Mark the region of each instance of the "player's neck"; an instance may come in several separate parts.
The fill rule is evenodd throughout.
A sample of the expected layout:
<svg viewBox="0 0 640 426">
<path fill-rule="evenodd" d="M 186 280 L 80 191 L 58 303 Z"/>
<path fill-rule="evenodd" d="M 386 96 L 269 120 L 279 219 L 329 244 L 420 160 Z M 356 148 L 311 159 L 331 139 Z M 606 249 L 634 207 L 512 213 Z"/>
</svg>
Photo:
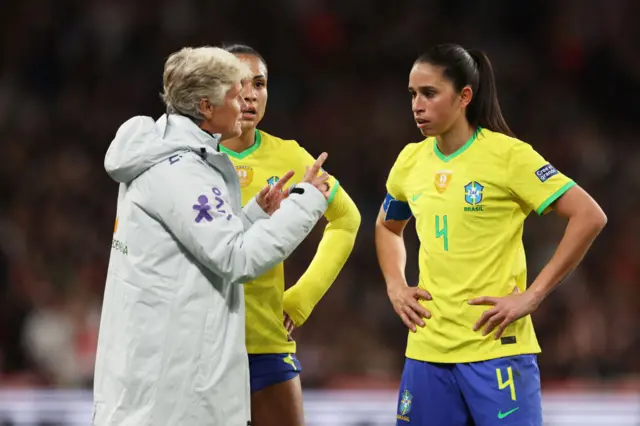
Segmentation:
<svg viewBox="0 0 640 426">
<path fill-rule="evenodd" d="M 239 153 L 244 151 L 251 147 L 255 142 L 255 129 L 252 129 L 243 133 L 238 137 L 225 140 L 221 142 L 221 145 L 230 150 Z"/>
<path fill-rule="evenodd" d="M 466 120 L 459 120 L 459 122 L 455 123 L 448 131 L 440 135 L 436 136 L 438 148 L 443 155 L 447 156 L 452 154 L 466 144 L 469 139 L 473 136 L 475 129 L 470 126 Z"/>
</svg>

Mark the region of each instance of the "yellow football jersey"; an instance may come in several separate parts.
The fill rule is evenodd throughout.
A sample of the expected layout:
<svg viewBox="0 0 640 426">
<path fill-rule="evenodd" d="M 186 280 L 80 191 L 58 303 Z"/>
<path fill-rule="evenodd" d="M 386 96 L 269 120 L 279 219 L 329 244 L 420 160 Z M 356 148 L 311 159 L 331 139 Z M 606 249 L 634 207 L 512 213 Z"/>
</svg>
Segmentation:
<svg viewBox="0 0 640 426">
<path fill-rule="evenodd" d="M 313 164 L 316 160 L 294 140 L 284 140 L 256 129 L 255 143 L 245 151 L 238 153 L 230 150 L 220 145 L 220 151 L 228 154 L 236 169 L 242 191 L 243 206 L 256 195 L 267 183 L 274 184 L 288 171 L 295 170 L 295 175 L 291 180 L 291 184 L 302 180 L 306 172 L 305 168 Z M 246 342 L 248 353 L 252 354 L 271 353 L 294 353 L 297 345 L 289 337 L 283 323 L 283 297 L 285 285 L 284 265 L 281 263 L 255 280 L 244 284 L 246 313 Z M 329 181 L 331 188 L 331 195 L 328 200 L 330 205 L 339 187 L 339 182 L 332 176 Z"/>
<path fill-rule="evenodd" d="M 481 296 L 507 296 L 517 287 L 523 292 L 526 288 L 526 262 L 522 239 L 524 220 L 532 210 L 542 215 L 553 202 L 573 186 L 574 182 L 559 172 L 525 142 L 482 128 L 459 150 L 447 157 L 439 151 L 435 138 L 431 137 L 421 142 L 407 145 L 396 160 L 387 181 L 388 194 L 385 207 L 391 199 L 395 205 L 393 215 L 402 217 L 402 209 L 406 207 L 407 217 L 415 216 L 417 233 L 420 241 L 419 263 L 420 271 L 419 286 L 430 292 L 434 300 L 420 302 L 433 314 L 424 327 L 418 327 L 416 333 L 409 333 L 406 356 L 417 360 L 447 363 L 473 362 L 514 355 L 540 352 L 530 315 L 508 326 L 501 339 L 495 341 L 492 334 L 483 337 L 480 331 L 474 332 L 471 328 L 489 306 L 470 306 L 468 300 Z"/>
</svg>

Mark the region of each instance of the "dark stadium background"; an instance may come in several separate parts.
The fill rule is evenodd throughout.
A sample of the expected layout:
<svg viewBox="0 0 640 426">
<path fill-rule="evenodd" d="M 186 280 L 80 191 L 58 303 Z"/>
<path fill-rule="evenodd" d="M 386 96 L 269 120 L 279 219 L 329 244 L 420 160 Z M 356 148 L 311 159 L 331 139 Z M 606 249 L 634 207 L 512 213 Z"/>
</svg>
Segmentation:
<svg viewBox="0 0 640 426">
<path fill-rule="evenodd" d="M 296 139 L 314 155 L 326 150 L 330 155 L 326 168 L 339 179 L 361 210 L 362 224 L 354 252 L 334 286 L 305 325 L 296 332 L 305 388 L 395 389 L 400 376 L 406 332 L 387 300 L 373 245 L 373 223 L 384 194 L 386 175 L 403 144 L 421 139 L 411 117 L 407 80 L 414 57 L 434 43 L 449 42 L 485 49 L 494 64 L 503 111 L 513 130 L 594 196 L 609 216 L 609 223 L 581 266 L 535 313 L 534 319 L 543 352 L 539 359 L 545 392 L 605 391 L 614 395 L 640 390 L 640 152 L 637 103 L 640 92 L 640 2 L 632 0 L 482 1 L 460 0 L 433 1 L 297 0 L 242 1 L 164 0 L 6 0 L 0 9 L 0 388 L 10 393 L 17 389 L 90 389 L 99 312 L 115 214 L 117 186 L 103 171 L 103 156 L 118 126 L 132 115 L 158 116 L 164 112 L 159 98 L 163 60 L 181 46 L 243 41 L 259 50 L 269 63 L 269 105 L 261 128 L 280 137 Z M 550 257 L 563 232 L 563 222 L 552 216 L 528 219 L 525 232 L 530 281 Z M 303 272 L 321 234 L 320 226 L 286 264 L 289 285 Z M 408 232 L 409 278 L 417 278 L 417 239 Z"/>
</svg>

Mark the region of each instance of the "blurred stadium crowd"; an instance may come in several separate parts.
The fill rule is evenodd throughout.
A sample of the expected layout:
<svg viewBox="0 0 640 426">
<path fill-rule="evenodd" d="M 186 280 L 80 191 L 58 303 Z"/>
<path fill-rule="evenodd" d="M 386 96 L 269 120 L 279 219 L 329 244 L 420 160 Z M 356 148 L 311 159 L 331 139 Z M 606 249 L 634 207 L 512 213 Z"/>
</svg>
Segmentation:
<svg viewBox="0 0 640 426">
<path fill-rule="evenodd" d="M 619 380 L 640 375 L 640 159 L 634 108 L 640 85 L 640 34 L 634 18 L 640 15 L 640 3 L 634 1 L 560 0 L 553 2 L 468 1 L 258 0 L 235 1 L 171 0 L 28 0 L 3 3 L 0 27 L 0 386 L 90 387 L 92 377 L 101 301 L 115 215 L 117 185 L 107 177 L 102 165 L 104 153 L 119 124 L 133 115 L 159 116 L 163 111 L 159 96 L 164 58 L 182 46 L 244 41 L 258 49 L 268 61 L 270 99 L 262 128 L 275 135 L 296 139 L 313 154 L 329 151 L 327 169 L 339 179 L 361 210 L 363 220 L 356 247 L 342 274 L 306 324 L 296 333 L 306 386 L 385 386 L 400 378 L 406 333 L 387 300 L 373 245 L 373 224 L 385 191 L 386 175 L 404 144 L 418 140 L 406 88 L 409 69 L 417 54 L 431 44 L 448 41 L 485 49 L 494 63 L 503 110 L 513 130 L 598 199 L 610 222 L 581 267 L 543 304 L 533 317 L 543 349 L 540 359 L 543 383 L 572 379 Z M 525 234 L 531 280 L 550 256 L 563 232 L 564 222 L 552 216 L 528 220 Z M 293 284 L 311 258 L 322 231 L 321 225 L 286 264 L 288 282 Z M 408 232 L 409 279 L 417 279 L 417 238 Z"/>
</svg>

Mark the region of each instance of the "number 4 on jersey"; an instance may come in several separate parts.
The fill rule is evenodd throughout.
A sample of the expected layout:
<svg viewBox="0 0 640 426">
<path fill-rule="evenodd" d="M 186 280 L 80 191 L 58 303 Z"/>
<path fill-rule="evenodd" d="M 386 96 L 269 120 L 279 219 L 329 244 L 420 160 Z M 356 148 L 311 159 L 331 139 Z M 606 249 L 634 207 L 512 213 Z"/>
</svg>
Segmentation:
<svg viewBox="0 0 640 426">
<path fill-rule="evenodd" d="M 436 238 L 445 237 L 443 238 L 444 244 L 444 250 L 448 252 L 448 232 L 447 219 L 447 215 L 442 216 L 442 220 L 443 224 L 442 229 L 440 229 L 440 216 L 436 214 L 435 221 Z"/>
</svg>

